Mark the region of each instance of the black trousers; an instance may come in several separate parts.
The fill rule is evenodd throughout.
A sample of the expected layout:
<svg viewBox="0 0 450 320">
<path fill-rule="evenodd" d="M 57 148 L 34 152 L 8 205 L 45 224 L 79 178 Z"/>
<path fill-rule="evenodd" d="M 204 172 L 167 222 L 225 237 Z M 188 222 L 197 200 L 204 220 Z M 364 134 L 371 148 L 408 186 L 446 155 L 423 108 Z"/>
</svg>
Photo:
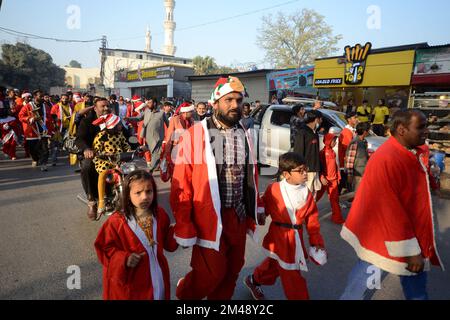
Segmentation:
<svg viewBox="0 0 450 320">
<path fill-rule="evenodd" d="M 42 138 L 39 140 L 27 140 L 27 144 L 29 148 L 29 151 L 33 161 L 36 161 L 38 165 L 45 165 L 48 163 L 49 155 L 49 142 L 48 138 Z"/>
<path fill-rule="evenodd" d="M 385 128 L 383 124 L 373 124 L 372 126 L 372 130 L 376 135 L 384 137 L 385 135 Z"/>
<path fill-rule="evenodd" d="M 95 171 L 95 166 L 92 159 L 84 159 L 84 158 L 80 161 L 81 169 L 81 179 L 83 188 L 89 201 L 92 201 L 98 198 L 98 174 L 96 170 Z"/>
</svg>

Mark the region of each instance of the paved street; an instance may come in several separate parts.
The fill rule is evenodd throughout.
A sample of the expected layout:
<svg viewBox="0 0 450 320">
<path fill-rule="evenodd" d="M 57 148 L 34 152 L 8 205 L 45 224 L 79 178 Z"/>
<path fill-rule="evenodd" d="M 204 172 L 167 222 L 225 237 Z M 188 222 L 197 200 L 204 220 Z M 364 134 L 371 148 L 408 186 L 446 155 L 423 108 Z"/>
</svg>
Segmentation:
<svg viewBox="0 0 450 320">
<path fill-rule="evenodd" d="M 101 299 L 101 267 L 94 252 L 93 243 L 101 223 L 88 221 L 85 206 L 76 199 L 76 195 L 82 192 L 79 175 L 74 172 L 74 168 L 66 165 L 68 159 L 60 159 L 57 167 L 50 167 L 49 172 L 43 173 L 37 168 L 32 168 L 30 159 L 14 161 L 0 160 L 0 216 L 1 222 L 0 245 L 0 299 Z M 329 221 L 330 208 L 327 198 L 319 203 L 322 230 L 329 256 L 329 263 L 323 267 L 310 264 L 310 272 L 305 273 L 312 299 L 337 299 L 343 291 L 347 276 L 356 260 L 354 252 L 339 236 L 340 228 Z M 434 199 L 434 206 L 437 217 L 437 239 L 439 251 L 445 264 L 450 268 L 450 200 Z M 250 272 L 264 257 L 259 245 L 248 238 L 245 264 L 235 292 L 234 299 L 250 299 L 249 295 L 242 283 L 242 278 Z M 429 277 L 429 294 L 432 299 L 450 299 L 450 271 L 443 272 L 433 267 Z M 171 270 L 172 298 L 177 280 L 189 270 L 190 249 L 180 249 L 167 255 Z M 383 289 L 374 294 L 373 299 L 403 299 L 399 281 L 396 276 L 387 276 L 382 283 Z M 67 268 L 73 265 L 79 266 L 81 270 L 81 290 L 69 290 L 66 284 L 68 276 Z M 157 177 L 159 192 L 159 203 L 170 213 L 168 200 L 169 192 L 169 185 L 164 183 Z M 285 299 L 279 280 L 274 287 L 264 287 L 266 296 L 271 299 Z M 271 177 L 261 177 L 260 183 L 261 192 L 271 181 Z M 267 226 L 258 231 L 262 238 Z"/>
</svg>

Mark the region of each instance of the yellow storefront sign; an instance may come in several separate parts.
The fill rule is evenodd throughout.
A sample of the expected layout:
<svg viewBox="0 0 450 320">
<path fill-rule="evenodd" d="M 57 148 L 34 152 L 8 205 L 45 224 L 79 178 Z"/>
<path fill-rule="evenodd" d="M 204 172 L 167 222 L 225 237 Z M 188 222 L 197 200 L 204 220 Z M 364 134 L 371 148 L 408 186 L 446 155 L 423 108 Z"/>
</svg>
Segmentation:
<svg viewBox="0 0 450 320">
<path fill-rule="evenodd" d="M 346 67 L 344 58 L 334 58 L 315 60 L 314 81 L 314 87 L 318 88 L 329 87 L 341 88 L 350 87 L 375 87 L 398 86 L 409 86 L 411 81 L 411 76 L 413 69 L 415 51 L 412 50 L 374 54 L 369 54 L 367 57 L 363 79 L 361 83 L 350 85 L 346 84 L 344 80 Z"/>
<path fill-rule="evenodd" d="M 127 74 L 127 81 L 132 81 L 139 80 L 143 79 L 156 78 L 157 74 L 157 70 L 155 69 L 151 69 L 153 70 L 145 70 L 141 72 L 141 77 L 139 77 L 139 73 L 137 71 L 131 72 Z"/>
</svg>

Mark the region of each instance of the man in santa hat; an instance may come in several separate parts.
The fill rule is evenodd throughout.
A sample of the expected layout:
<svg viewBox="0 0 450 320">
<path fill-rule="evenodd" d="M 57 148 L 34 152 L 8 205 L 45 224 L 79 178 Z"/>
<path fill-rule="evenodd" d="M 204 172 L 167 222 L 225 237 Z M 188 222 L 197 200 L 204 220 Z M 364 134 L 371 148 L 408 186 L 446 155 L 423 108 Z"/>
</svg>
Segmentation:
<svg viewBox="0 0 450 320">
<path fill-rule="evenodd" d="M 140 107 L 144 104 L 140 96 L 136 95 L 134 95 L 131 100 L 131 102 L 128 106 L 126 115 L 126 119 L 130 118 L 134 118 L 139 116 L 139 111 L 135 111 L 137 110 L 135 109 Z M 132 130 L 131 134 L 134 135 L 137 133 L 138 127 L 138 123 L 135 121 L 128 121 L 129 125 L 131 126 Z"/>
<path fill-rule="evenodd" d="M 349 277 L 346 289 L 340 299 L 361 300 L 371 290 L 379 288 L 383 273 L 399 275 L 405 299 L 429 299 L 426 288 L 427 276 L 431 264 L 444 268 L 437 252 L 429 175 L 429 150 L 425 143 L 428 133 L 426 117 L 420 111 L 409 110 L 395 114 L 391 128 L 392 136 L 372 156 L 368 163 L 345 224 L 341 232 L 341 237 L 353 247 L 359 259 Z"/>
<path fill-rule="evenodd" d="M 173 148 L 179 143 L 181 135 L 194 124 L 194 120 L 193 115 L 195 109 L 194 105 L 186 102 L 179 106 L 174 115 L 170 119 L 168 128 L 165 131 L 164 141 L 162 142 L 161 163 L 161 173 L 161 178 L 163 181 L 167 181 L 171 178 L 173 171 L 173 164 L 176 160 L 171 157 L 176 156 L 176 152 L 172 155 Z"/>
<path fill-rule="evenodd" d="M 213 116 L 195 124 L 183 134 L 180 141 L 171 186 L 170 203 L 176 220 L 175 231 L 175 238 L 182 247 L 193 246 L 191 262 L 192 270 L 178 282 L 176 296 L 180 299 L 194 300 L 206 298 L 228 300 L 232 297 L 240 271 L 244 264 L 246 237 L 247 230 L 253 235 L 256 219 L 262 223 L 264 210 L 258 192 L 258 172 L 251 141 L 241 123 L 243 98 L 246 94 L 245 87 L 237 77 L 219 78 L 211 97 L 214 110 Z"/>
<path fill-rule="evenodd" d="M 34 100 L 23 106 L 19 114 L 19 118 L 22 123 L 24 133 L 33 161 L 33 166 L 38 165 L 41 167 L 41 171 L 47 171 L 47 164 L 49 156 L 49 140 L 54 132 L 53 121 L 50 108 L 43 103 L 43 92 L 37 89 L 33 94 Z M 28 98 L 25 96 L 24 101 Z"/>
</svg>

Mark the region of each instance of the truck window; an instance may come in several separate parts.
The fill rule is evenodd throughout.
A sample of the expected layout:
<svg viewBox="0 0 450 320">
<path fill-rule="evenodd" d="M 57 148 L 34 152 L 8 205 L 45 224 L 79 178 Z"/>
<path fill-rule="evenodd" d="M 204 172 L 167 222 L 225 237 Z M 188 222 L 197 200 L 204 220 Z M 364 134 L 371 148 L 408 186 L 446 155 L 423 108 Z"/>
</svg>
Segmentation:
<svg viewBox="0 0 450 320">
<path fill-rule="evenodd" d="M 290 110 L 285 110 L 287 111 L 281 110 L 273 110 L 270 121 L 272 125 L 280 126 L 289 128 L 290 126 L 290 119 L 293 114 Z"/>
</svg>

